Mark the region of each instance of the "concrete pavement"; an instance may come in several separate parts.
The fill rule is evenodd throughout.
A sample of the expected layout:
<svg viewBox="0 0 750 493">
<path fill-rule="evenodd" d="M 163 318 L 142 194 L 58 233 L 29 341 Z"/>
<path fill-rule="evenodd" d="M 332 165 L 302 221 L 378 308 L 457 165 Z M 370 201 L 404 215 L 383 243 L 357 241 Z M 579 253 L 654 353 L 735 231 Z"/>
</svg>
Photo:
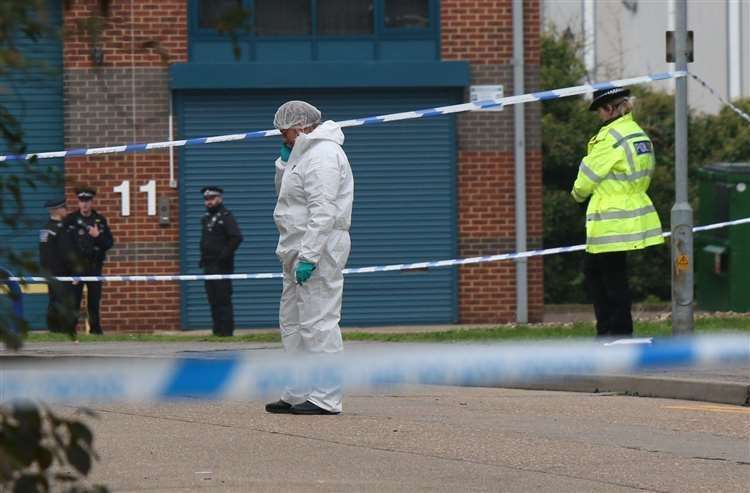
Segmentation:
<svg viewBox="0 0 750 493">
<path fill-rule="evenodd" d="M 584 376 L 570 376 L 551 381 L 531 383 L 516 387 L 532 390 L 556 390 L 572 392 L 605 393 L 614 393 L 633 396 L 669 398 L 729 404 L 744 406 L 750 406 L 750 368 L 746 367 L 720 369 L 723 378 L 716 378 L 709 369 L 705 372 L 665 371 L 658 373 L 649 373 L 625 375 L 608 374 Z"/>
<path fill-rule="evenodd" d="M 190 400 L 151 406 L 98 406 L 93 426 L 101 461 L 95 465 L 92 479 L 120 492 L 245 491 L 462 491 L 559 492 L 699 491 L 746 492 L 750 479 L 750 409 L 661 399 L 637 399 L 626 396 L 504 389 L 419 386 L 386 393 L 346 395 L 344 413 L 338 416 L 299 416 L 266 414 L 262 402 L 206 402 Z"/>
<path fill-rule="evenodd" d="M 568 388 L 588 393 L 512 389 L 421 386 L 369 394 L 346 394 L 342 416 L 299 416 L 266 414 L 260 401 L 200 401 L 191 399 L 147 405 L 95 405 L 98 419 L 88 421 L 95 433 L 95 446 L 102 460 L 95 465 L 91 480 L 119 492 L 245 491 L 530 491 L 555 492 L 702 491 L 745 492 L 750 481 L 750 408 L 670 399 L 638 399 L 607 390 L 600 379 L 594 389 L 567 384 Z M 26 346 L 22 355 L 33 363 L 63 359 L 120 358 L 139 360 L 189 357 L 216 358 L 231 352 L 251 353 L 256 358 L 279 358 L 279 344 L 169 342 L 163 343 L 105 342 L 86 343 L 33 343 Z M 750 386 L 750 371 L 746 368 L 720 368 L 711 370 L 684 370 L 634 376 L 599 376 L 595 378 L 631 378 L 633 382 L 673 378 L 682 382 L 693 400 L 723 400 L 726 396 L 715 397 L 719 383 Z M 349 342 L 348 350 L 355 351 L 387 345 L 382 343 Z M 675 383 L 655 385 L 653 395 L 674 391 Z M 0 352 L 0 370 L 3 360 L 19 357 Z M 75 414 L 75 408 L 59 406 L 61 412 Z M 704 379 L 714 383 L 697 385 Z"/>
</svg>

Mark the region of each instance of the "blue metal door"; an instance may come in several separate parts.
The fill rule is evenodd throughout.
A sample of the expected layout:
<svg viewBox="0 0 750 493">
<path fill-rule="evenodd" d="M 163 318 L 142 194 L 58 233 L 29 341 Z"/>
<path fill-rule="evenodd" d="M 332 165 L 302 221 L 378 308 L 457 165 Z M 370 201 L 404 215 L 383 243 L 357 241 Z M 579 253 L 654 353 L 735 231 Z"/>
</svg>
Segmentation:
<svg viewBox="0 0 750 493">
<path fill-rule="evenodd" d="M 344 148 L 351 162 L 355 181 L 355 197 L 351 232 L 352 250 L 348 267 L 355 267 L 451 258 L 457 253 L 456 169 L 455 119 L 451 116 L 345 129 Z M 204 212 L 200 187 L 211 184 L 225 188 L 225 204 L 237 217 L 245 239 L 236 256 L 236 273 L 278 272 L 280 268 L 274 254 L 278 234 L 271 216 L 276 202 L 273 183 L 274 163 L 281 142 L 278 137 L 246 142 L 202 145 L 181 150 L 181 243 L 182 273 L 198 273 L 200 218 Z M 285 91 L 185 91 L 176 95 L 183 138 L 234 133 L 271 128 L 276 107 L 288 99 L 305 99 L 323 110 L 323 119 L 340 120 L 452 104 L 460 100 L 460 92 L 448 89 L 322 90 L 290 93 Z M 403 272 L 351 275 L 346 278 L 342 324 L 351 326 L 455 322 L 457 318 L 457 275 L 455 269 L 442 269 L 426 272 Z M 235 281 L 235 316 L 238 327 L 277 327 L 280 279 Z M 182 293 L 183 325 L 188 328 L 210 328 L 210 315 L 202 283 L 183 283 Z"/>
<path fill-rule="evenodd" d="M 64 143 L 63 118 L 62 47 L 59 38 L 51 35 L 43 37 L 34 42 L 20 35 L 17 39 L 17 45 L 26 60 L 32 64 L 29 70 L 23 71 L 19 70 L 0 75 L 0 106 L 19 122 L 26 153 L 62 150 Z M 62 183 L 53 183 L 42 179 L 30 171 L 28 161 L 7 161 L 0 164 L 0 178 L 10 184 L 13 176 L 22 178 L 18 184 L 23 207 L 18 207 L 13 197 L 6 192 L 2 198 L 2 205 L 6 215 L 17 215 L 17 229 L 0 222 L 0 246 L 28 255 L 37 260 L 39 231 L 47 221 L 47 213 L 43 206 L 46 200 L 63 193 Z M 46 295 L 25 295 L 23 306 L 26 318 L 33 328 L 45 328 Z M 47 21 L 52 28 L 61 26 L 61 2 L 47 2 L 48 14 Z M 31 163 L 34 169 L 43 170 L 50 166 L 60 172 L 63 168 L 63 161 L 55 159 Z M 0 155 L 10 152 L 7 140 L 0 138 Z M 0 257 L 0 266 L 4 263 L 4 252 Z M 33 185 L 26 183 L 26 179 L 33 180 Z M 0 298 L 0 302 L 8 301 Z"/>
</svg>

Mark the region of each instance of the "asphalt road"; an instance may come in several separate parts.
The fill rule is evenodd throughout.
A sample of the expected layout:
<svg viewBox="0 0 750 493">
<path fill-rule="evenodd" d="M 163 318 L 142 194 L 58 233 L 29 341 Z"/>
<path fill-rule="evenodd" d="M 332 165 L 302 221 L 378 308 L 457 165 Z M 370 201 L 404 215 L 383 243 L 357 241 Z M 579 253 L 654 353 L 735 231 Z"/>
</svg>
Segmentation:
<svg viewBox="0 0 750 493">
<path fill-rule="evenodd" d="M 559 492 L 606 491 L 676 491 L 747 492 L 750 484 L 750 408 L 716 403 L 625 396 L 612 393 L 577 393 L 489 388 L 409 387 L 382 394 L 347 394 L 341 416 L 298 416 L 265 414 L 262 402 L 184 400 L 168 404 L 95 406 L 100 418 L 91 422 L 101 460 L 94 468 L 92 480 L 109 486 L 112 491 L 240 491 L 550 491 Z M 30 364 L 82 358 L 131 358 L 134 365 L 141 359 L 186 357 L 216 358 L 238 350 L 257 358 L 277 358 L 282 355 L 278 344 L 132 343 L 41 343 L 27 345 L 24 353 Z M 750 378 L 746 368 L 671 371 L 687 381 L 708 377 L 721 384 L 721 375 L 740 384 Z M 349 344 L 349 350 L 364 350 L 381 344 Z M 63 412 L 74 413 L 74 407 L 64 407 Z"/>
<path fill-rule="evenodd" d="M 106 484 L 114 491 L 492 491 L 696 491 L 747 492 L 750 484 L 750 411 L 747 407 L 611 395 L 481 388 L 414 387 L 387 394 L 346 396 L 344 413 L 338 416 L 298 416 L 265 414 L 262 402 L 205 402 L 189 400 L 158 406 L 98 406 L 99 419 L 92 422 L 101 460 L 95 467 L 92 480 Z"/>
</svg>

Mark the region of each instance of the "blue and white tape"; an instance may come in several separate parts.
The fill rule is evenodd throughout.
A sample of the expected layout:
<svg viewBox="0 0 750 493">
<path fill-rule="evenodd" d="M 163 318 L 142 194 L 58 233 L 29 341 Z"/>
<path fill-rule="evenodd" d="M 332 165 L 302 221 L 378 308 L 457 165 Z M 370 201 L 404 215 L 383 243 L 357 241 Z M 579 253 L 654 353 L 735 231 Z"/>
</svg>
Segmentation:
<svg viewBox="0 0 750 493">
<path fill-rule="evenodd" d="M 402 264 L 394 264 L 344 269 L 343 274 L 348 275 L 381 272 L 387 272 L 436 268 L 485 263 L 558 254 L 584 250 L 587 245 L 579 245 L 527 251 L 516 253 L 505 253 L 495 255 Z M 218 280 L 226 279 L 237 280 L 282 278 L 282 273 L 259 273 L 257 274 L 219 274 L 197 275 L 126 275 L 94 276 L 57 276 L 56 280 L 64 282 L 91 282 L 102 281 L 110 282 L 181 281 Z M 741 219 L 702 226 L 692 228 L 694 232 L 699 232 L 750 223 L 750 217 Z M 48 282 L 49 278 L 37 276 L 16 276 L 6 279 L 12 282 Z M 664 232 L 663 237 L 671 237 L 671 232 Z"/>
<path fill-rule="evenodd" d="M 689 75 L 711 93 L 715 97 L 735 112 L 735 113 L 748 122 L 750 122 L 750 115 L 749 115 L 741 109 L 729 101 L 724 98 L 705 81 L 694 73 L 689 73 Z"/>
<path fill-rule="evenodd" d="M 549 342 L 478 345 L 397 345 L 382 349 L 355 347 L 342 353 L 280 359 L 276 353 L 263 356 L 253 352 L 254 357 L 240 356 L 223 359 L 203 359 L 139 360 L 137 365 L 129 358 L 58 363 L 43 362 L 4 364 L 0 377 L 0 399 L 40 399 L 50 403 L 137 402 L 169 400 L 184 397 L 211 399 L 258 399 L 278 396 L 287 385 L 340 385 L 346 390 L 379 390 L 403 384 L 428 384 L 470 386 L 500 386 L 580 374 L 627 373 L 658 368 L 681 366 L 747 365 L 750 361 L 750 336 L 737 334 L 688 338 L 655 339 L 651 344 L 617 344 L 605 346 L 596 342 Z"/>
<path fill-rule="evenodd" d="M 338 122 L 341 127 L 348 127 L 378 124 L 396 121 L 438 116 L 503 106 L 555 99 L 589 93 L 596 90 L 635 85 L 687 76 L 687 71 L 674 71 L 625 79 L 615 80 L 501 98 L 405 112 L 354 119 Z M 170 141 L 91 148 L 84 148 L 50 152 L 33 153 L 18 155 L 0 155 L 0 162 L 4 161 L 88 156 L 92 155 L 139 152 L 167 148 L 257 139 L 281 134 L 277 129 L 235 134 Z"/>
</svg>

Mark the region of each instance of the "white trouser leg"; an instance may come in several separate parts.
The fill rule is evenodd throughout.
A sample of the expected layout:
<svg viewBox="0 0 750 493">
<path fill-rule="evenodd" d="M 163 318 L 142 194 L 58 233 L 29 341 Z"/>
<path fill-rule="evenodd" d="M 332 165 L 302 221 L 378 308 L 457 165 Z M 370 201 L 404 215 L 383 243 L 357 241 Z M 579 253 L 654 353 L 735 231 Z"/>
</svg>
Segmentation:
<svg viewBox="0 0 750 493">
<path fill-rule="evenodd" d="M 288 355 L 300 354 L 304 351 L 302 338 L 300 334 L 299 325 L 299 298 L 293 272 L 289 274 L 284 268 L 283 289 L 280 304 L 279 318 L 282 341 L 284 348 Z M 299 382 L 287 386 L 282 394 L 281 399 L 286 402 L 293 405 L 302 403 L 306 401 L 310 392 L 309 387 Z"/>
<path fill-rule="evenodd" d="M 342 271 L 348 258 L 350 247 L 349 233 L 344 231 L 333 231 L 330 240 L 330 248 L 323 252 L 315 270 L 309 280 L 301 286 L 294 283 L 294 266 L 285 267 L 284 278 L 284 286 L 280 311 L 280 322 L 285 350 L 291 354 L 303 352 L 321 354 L 321 357 L 330 358 L 344 349 L 339 324 L 341 313 L 344 280 Z M 313 382 L 311 388 L 287 389 L 281 399 L 296 405 L 303 392 L 307 392 L 306 399 L 324 409 L 334 412 L 341 412 L 343 395 L 341 387 L 337 382 Z"/>
<path fill-rule="evenodd" d="M 334 354 L 343 350 L 343 343 L 339 323 L 341 316 L 341 311 L 344 281 L 342 270 L 346 263 L 349 252 L 349 236 L 347 232 L 336 231 L 331 236 L 331 249 L 324 252 L 321 256 L 316 270 L 310 280 L 299 288 L 301 301 L 299 313 L 300 319 L 300 332 L 306 351 L 312 353 L 325 353 L 325 359 L 334 358 Z M 343 395 L 339 382 L 321 382 L 313 383 L 308 400 L 322 408 L 334 412 L 341 412 Z"/>
</svg>

